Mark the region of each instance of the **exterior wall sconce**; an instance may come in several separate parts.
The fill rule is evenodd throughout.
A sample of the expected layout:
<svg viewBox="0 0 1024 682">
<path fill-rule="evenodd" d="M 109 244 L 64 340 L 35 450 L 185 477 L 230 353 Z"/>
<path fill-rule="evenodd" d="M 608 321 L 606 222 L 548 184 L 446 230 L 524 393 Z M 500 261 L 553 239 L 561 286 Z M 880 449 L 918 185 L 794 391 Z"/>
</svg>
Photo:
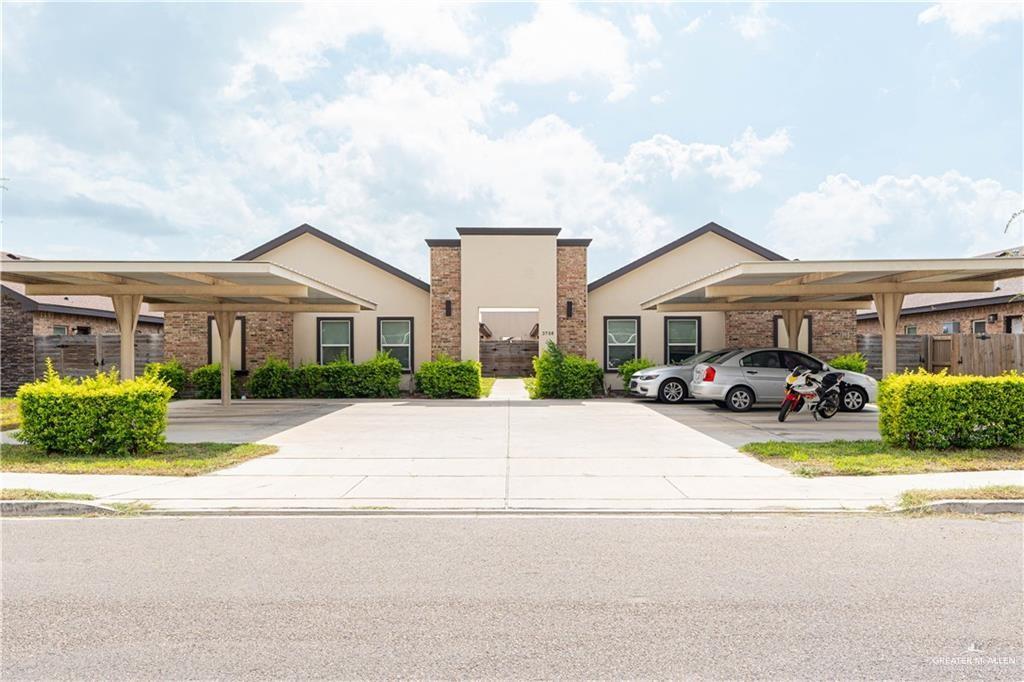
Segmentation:
<svg viewBox="0 0 1024 682">
<path fill-rule="evenodd" d="M 452 317 L 452 302 L 449 298 L 449 300 L 445 300 L 445 317 Z"/>
<path fill-rule="evenodd" d="M 574 305 L 572 300 L 566 302 L 566 318 L 573 318 L 574 309 Z"/>
</svg>

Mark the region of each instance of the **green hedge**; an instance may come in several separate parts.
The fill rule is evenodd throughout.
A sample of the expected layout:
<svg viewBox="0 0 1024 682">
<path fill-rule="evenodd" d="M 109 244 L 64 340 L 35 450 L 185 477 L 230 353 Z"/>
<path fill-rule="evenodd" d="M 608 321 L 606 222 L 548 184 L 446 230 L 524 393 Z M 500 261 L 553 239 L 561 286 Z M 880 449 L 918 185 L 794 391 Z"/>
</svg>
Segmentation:
<svg viewBox="0 0 1024 682">
<path fill-rule="evenodd" d="M 583 399 L 591 397 L 602 388 L 603 373 L 597 362 L 578 356 L 566 354 L 550 340 L 541 356 L 534 359 L 535 380 L 532 398 Z"/>
<path fill-rule="evenodd" d="M 479 398 L 481 394 L 481 363 L 474 361 L 466 361 L 458 362 L 443 354 L 436 360 L 423 363 L 415 375 L 416 391 L 431 398 Z"/>
<path fill-rule="evenodd" d="M 270 357 L 265 363 L 254 370 L 250 375 L 246 384 L 246 393 L 253 398 L 289 398 L 293 396 L 295 380 L 294 372 L 287 362 Z"/>
<path fill-rule="evenodd" d="M 868 365 L 867 359 L 859 352 L 837 356 L 828 362 L 828 366 L 838 370 L 845 370 L 860 373 L 865 373 Z"/>
<path fill-rule="evenodd" d="M 964 376 L 949 376 L 944 373 L 932 374 L 920 370 L 916 373 L 892 374 L 880 383 L 878 399 L 880 433 L 887 444 L 918 449 L 931 448 L 989 448 L 1013 446 L 1024 443 L 1024 376 L 1012 372 L 998 377 Z"/>
<path fill-rule="evenodd" d="M 145 368 L 145 374 L 154 376 L 163 381 L 174 391 L 173 397 L 181 398 L 187 385 L 188 377 L 187 371 L 184 368 L 177 360 L 172 359 L 165 362 L 156 362 L 147 364 Z"/>
<path fill-rule="evenodd" d="M 196 397 L 200 399 L 220 399 L 221 369 L 219 362 L 195 368 L 189 376 L 189 384 L 193 387 Z M 231 371 L 231 398 L 238 398 L 240 394 L 240 386 L 236 373 Z"/>
<path fill-rule="evenodd" d="M 356 365 L 344 359 L 324 365 L 306 364 L 292 370 L 285 361 L 271 358 L 251 373 L 247 384 L 247 392 L 251 397 L 265 399 L 298 397 L 303 398 L 395 398 L 399 396 L 402 371 L 401 362 L 385 353 L 378 353 L 373 359 Z"/>
<path fill-rule="evenodd" d="M 624 388 L 628 388 L 630 380 L 633 374 L 638 371 L 644 369 L 654 366 L 654 362 L 645 358 L 637 358 L 621 363 L 617 370 L 619 375 L 622 379 Z"/>
<path fill-rule="evenodd" d="M 59 377 L 48 360 L 47 373 L 43 379 L 21 386 L 17 393 L 21 414 L 21 429 L 15 436 L 24 443 L 47 451 L 79 455 L 129 456 L 152 451 L 163 445 L 167 414 L 167 405 L 174 391 L 153 373 L 121 383 L 115 370 L 80 379 Z"/>
</svg>

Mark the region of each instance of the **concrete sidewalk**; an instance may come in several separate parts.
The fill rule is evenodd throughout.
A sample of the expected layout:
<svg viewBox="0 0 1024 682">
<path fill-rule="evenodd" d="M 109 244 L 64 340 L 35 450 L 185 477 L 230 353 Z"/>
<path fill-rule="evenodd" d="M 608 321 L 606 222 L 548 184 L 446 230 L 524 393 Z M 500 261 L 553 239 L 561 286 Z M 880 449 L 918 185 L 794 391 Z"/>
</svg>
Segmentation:
<svg viewBox="0 0 1024 682">
<path fill-rule="evenodd" d="M 392 508 L 396 509 L 739 510 L 856 510 L 894 502 L 904 489 L 966 487 L 996 484 L 1024 484 L 1023 471 L 928 474 L 902 476 L 799 478 L 740 453 L 735 448 L 635 402 L 610 400 L 578 401 L 399 401 L 333 402 L 263 401 L 233 406 L 244 434 L 273 432 L 260 440 L 278 445 L 280 452 L 202 477 L 106 476 L 3 473 L 2 486 L 91 494 L 105 501 L 142 500 L 159 509 L 178 510 Z M 215 429 L 230 438 L 233 419 L 205 401 L 184 401 L 173 406 L 169 432 L 179 432 L 175 440 L 208 435 Z M 183 424 L 201 424 L 191 434 Z"/>
</svg>

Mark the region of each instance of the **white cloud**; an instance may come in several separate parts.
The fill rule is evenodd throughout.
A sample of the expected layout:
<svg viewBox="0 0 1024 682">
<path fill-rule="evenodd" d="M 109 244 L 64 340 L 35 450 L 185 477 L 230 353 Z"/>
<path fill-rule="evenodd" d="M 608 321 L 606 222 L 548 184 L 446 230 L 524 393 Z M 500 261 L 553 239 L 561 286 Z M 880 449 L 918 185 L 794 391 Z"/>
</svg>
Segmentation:
<svg viewBox="0 0 1024 682">
<path fill-rule="evenodd" d="M 669 91 L 663 91 L 663 92 L 655 94 L 650 97 L 650 102 L 653 104 L 662 104 L 667 101 L 669 95 Z"/>
<path fill-rule="evenodd" d="M 955 171 L 950 171 L 940 176 L 882 176 L 871 182 L 862 182 L 842 174 L 827 177 L 815 191 L 800 193 L 790 198 L 775 211 L 769 226 L 778 247 L 785 252 L 798 253 L 804 258 L 861 256 L 868 257 L 922 256 L 937 252 L 948 253 L 953 246 L 961 255 L 972 255 L 1002 248 L 1007 245 L 1003 229 L 1010 215 L 1022 205 L 1022 195 L 989 178 L 974 180 Z"/>
<path fill-rule="evenodd" d="M 507 37 L 507 55 L 494 66 L 492 77 L 498 81 L 532 84 L 543 84 L 571 80 L 598 80 L 607 82 L 612 86 L 607 100 L 616 101 L 625 98 L 635 89 L 633 82 L 634 69 L 629 58 L 629 42 L 616 25 L 608 20 L 581 10 L 573 5 L 559 2 L 541 4 L 532 18 L 527 22 L 513 27 Z"/>
<path fill-rule="evenodd" d="M 750 6 L 745 14 L 732 17 L 730 22 L 733 28 L 746 40 L 758 40 L 765 37 L 770 31 L 782 25 L 778 20 L 768 15 L 765 2 L 755 1 Z"/>
<path fill-rule="evenodd" d="M 762 177 L 759 170 L 770 158 L 784 154 L 791 144 L 786 130 L 777 130 L 765 138 L 760 138 L 748 127 L 739 139 L 726 146 L 702 143 L 682 143 L 667 135 L 659 134 L 647 140 L 632 144 L 624 163 L 630 175 L 639 179 L 648 179 L 653 171 L 667 170 L 673 179 L 685 179 L 704 172 L 713 178 L 725 180 L 730 191 L 737 191 L 752 187 L 759 183 Z"/>
<path fill-rule="evenodd" d="M 224 91 L 228 96 L 237 97 L 245 95 L 258 70 L 265 69 L 282 82 L 296 81 L 306 77 L 313 71 L 329 64 L 324 55 L 329 50 L 343 48 L 352 37 L 365 34 L 379 34 L 394 53 L 436 53 L 468 57 L 473 43 L 463 28 L 468 18 L 466 7 L 457 4 L 401 3 L 378 2 L 369 4 L 329 3 L 307 4 L 288 17 L 263 40 L 243 48 L 244 58 L 235 68 L 231 82 Z"/>
<path fill-rule="evenodd" d="M 702 24 L 702 17 L 696 17 L 696 18 L 687 23 L 687 25 L 681 30 L 685 33 L 690 34 L 695 33 L 699 29 Z"/>
<path fill-rule="evenodd" d="M 567 98 L 567 102 L 574 104 L 579 102 L 584 98 L 574 90 L 568 93 Z"/>
<path fill-rule="evenodd" d="M 1018 2 L 975 2 L 959 1 L 957 2 L 941 2 L 926 9 L 918 15 L 918 21 L 921 25 L 943 20 L 951 32 L 959 38 L 979 38 L 984 36 L 989 28 L 1001 22 L 1021 20 L 1022 14 L 1022 4 Z"/>
<path fill-rule="evenodd" d="M 649 46 L 657 44 L 660 40 L 661 36 L 654 24 L 649 14 L 640 14 L 634 16 L 631 20 L 633 31 L 640 43 Z"/>
</svg>

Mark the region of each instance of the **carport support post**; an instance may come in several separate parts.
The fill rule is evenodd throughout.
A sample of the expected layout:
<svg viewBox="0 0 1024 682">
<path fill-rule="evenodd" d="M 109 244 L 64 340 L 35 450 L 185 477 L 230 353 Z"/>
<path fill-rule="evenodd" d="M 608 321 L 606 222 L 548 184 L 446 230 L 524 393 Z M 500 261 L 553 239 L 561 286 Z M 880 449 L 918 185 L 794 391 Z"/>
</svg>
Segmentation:
<svg viewBox="0 0 1024 682">
<path fill-rule="evenodd" d="M 804 319 L 805 311 L 800 309 L 782 310 L 783 323 L 786 329 L 788 345 L 789 349 L 799 350 L 799 339 L 802 326 Z"/>
<path fill-rule="evenodd" d="M 895 372 L 897 367 L 897 356 L 896 341 L 897 329 L 900 317 L 904 294 L 892 293 L 873 294 L 873 296 L 882 334 L 882 374 L 883 378 Z"/>
<path fill-rule="evenodd" d="M 232 371 L 231 348 L 231 337 L 236 317 L 236 311 L 215 311 L 214 316 L 220 341 L 221 391 L 221 401 L 223 406 L 228 407 L 231 401 L 231 379 Z"/>
<path fill-rule="evenodd" d="M 120 335 L 120 357 L 118 370 L 121 380 L 128 380 L 135 377 L 135 350 L 134 346 L 136 330 L 143 297 L 139 295 L 122 295 L 111 296 Z"/>
</svg>

